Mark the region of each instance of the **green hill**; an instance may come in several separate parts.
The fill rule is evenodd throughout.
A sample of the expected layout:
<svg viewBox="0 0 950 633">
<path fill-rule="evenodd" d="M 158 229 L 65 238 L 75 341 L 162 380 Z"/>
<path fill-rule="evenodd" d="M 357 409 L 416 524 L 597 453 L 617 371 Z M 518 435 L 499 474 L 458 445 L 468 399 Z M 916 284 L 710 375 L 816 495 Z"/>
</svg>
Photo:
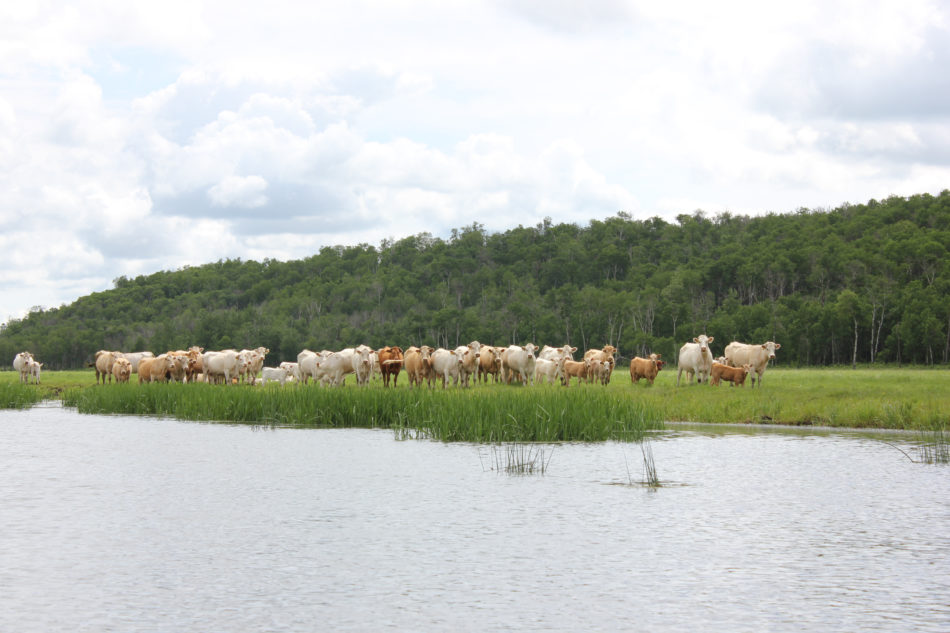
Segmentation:
<svg viewBox="0 0 950 633">
<path fill-rule="evenodd" d="M 59 308 L 37 311 L 0 328 L 0 359 L 28 349 L 50 369 L 81 368 L 98 349 L 163 351 L 197 345 L 210 349 L 268 346 L 268 364 L 295 359 L 301 348 L 332 349 L 363 343 L 379 348 L 385 344 L 451 346 L 475 339 L 496 345 L 531 341 L 540 345 L 570 342 L 580 348 L 616 344 L 624 358 L 656 350 L 675 362 L 675 349 L 700 332 L 715 336 L 715 354 L 731 340 L 781 342 L 779 362 L 788 365 L 823 365 L 859 362 L 948 363 L 950 352 L 950 190 L 935 196 L 894 197 L 861 205 L 755 217 L 693 213 L 670 223 L 657 218 L 638 221 L 623 213 L 585 226 L 545 223 L 490 234 L 477 224 L 455 230 L 447 241 L 422 234 L 383 244 L 327 247 L 307 259 L 286 262 L 229 260 L 115 281 L 114 289 L 89 295 Z"/>
</svg>

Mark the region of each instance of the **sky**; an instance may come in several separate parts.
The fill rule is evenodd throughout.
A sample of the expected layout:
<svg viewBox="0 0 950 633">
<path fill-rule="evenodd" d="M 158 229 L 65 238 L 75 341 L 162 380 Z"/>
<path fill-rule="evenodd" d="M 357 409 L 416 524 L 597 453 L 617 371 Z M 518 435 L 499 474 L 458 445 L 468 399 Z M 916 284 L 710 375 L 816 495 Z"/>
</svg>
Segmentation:
<svg viewBox="0 0 950 633">
<path fill-rule="evenodd" d="M 228 259 L 300 259 L 331 245 L 374 244 L 426 232 L 440 238 L 477 221 L 490 233 L 550 220 L 587 225 L 624 211 L 637 220 L 696 212 L 758 215 L 863 203 L 893 195 L 936 194 L 950 186 L 950 4 L 928 0 L 797 0 L 793 2 L 669 0 L 320 1 L 78 0 L 0 2 L 0 248 L 0 323 L 113 287 L 112 280 Z"/>
</svg>

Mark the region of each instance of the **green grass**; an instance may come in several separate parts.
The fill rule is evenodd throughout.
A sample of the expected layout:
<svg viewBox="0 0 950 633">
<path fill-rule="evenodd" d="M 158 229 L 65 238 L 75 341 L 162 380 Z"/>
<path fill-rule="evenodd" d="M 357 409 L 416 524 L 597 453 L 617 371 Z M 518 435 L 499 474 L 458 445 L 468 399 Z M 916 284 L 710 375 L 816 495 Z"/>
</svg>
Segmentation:
<svg viewBox="0 0 950 633">
<path fill-rule="evenodd" d="M 950 418 L 950 372 L 944 369 L 890 368 L 889 369 L 770 369 L 765 374 L 764 386 L 753 389 L 749 383 L 743 388 L 701 385 L 675 386 L 675 369 L 667 375 L 664 370 L 653 387 L 632 386 L 627 378 L 625 387 L 642 393 L 645 403 L 663 407 L 663 420 L 723 423 L 757 423 L 795 425 L 814 425 L 858 428 L 923 429 L 946 424 Z M 618 387 L 616 374 L 610 388 Z"/>
<path fill-rule="evenodd" d="M 20 384 L 17 374 L 17 381 L 0 381 L 0 409 L 21 409 L 30 407 L 45 398 L 45 392 L 31 384 Z"/>
<path fill-rule="evenodd" d="M 44 394 L 36 399 L 61 397 L 65 404 L 86 412 L 168 415 L 183 419 L 317 427 L 362 426 L 392 428 L 409 436 L 423 436 L 452 441 L 535 441 L 637 439 L 642 430 L 666 420 L 717 423 L 753 423 L 923 430 L 947 429 L 950 418 L 950 372 L 946 369 L 900 368 L 768 369 L 762 388 L 697 385 L 675 386 L 675 366 L 662 370 L 654 385 L 631 385 L 628 374 L 619 367 L 608 387 L 584 385 L 570 387 L 482 385 L 471 389 L 410 389 L 403 375 L 399 389 L 385 389 L 377 382 L 366 388 L 358 388 L 350 382 L 342 389 L 269 385 L 265 388 L 194 385 L 134 384 L 96 386 L 93 370 L 43 373 L 43 385 L 23 387 L 27 392 Z M 0 387 L 18 382 L 15 372 L 0 372 Z"/>
<path fill-rule="evenodd" d="M 165 415 L 187 420 L 233 422 L 302 427 L 355 427 L 392 428 L 403 436 L 426 437 L 447 441 L 498 442 L 535 442 L 625 440 L 639 440 L 646 428 L 660 428 L 658 413 L 626 394 L 608 395 L 601 389 L 538 389 L 490 388 L 465 390 L 357 388 L 287 387 L 261 388 L 171 384 L 129 385 L 67 388 L 63 394 L 64 405 L 75 407 L 81 413 L 107 413 Z"/>
</svg>

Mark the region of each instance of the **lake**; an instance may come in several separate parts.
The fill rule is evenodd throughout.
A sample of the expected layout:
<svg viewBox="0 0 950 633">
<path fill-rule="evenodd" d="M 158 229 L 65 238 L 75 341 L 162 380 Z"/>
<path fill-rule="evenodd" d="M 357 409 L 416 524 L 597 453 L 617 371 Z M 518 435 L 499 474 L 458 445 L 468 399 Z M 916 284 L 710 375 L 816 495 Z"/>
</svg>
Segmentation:
<svg viewBox="0 0 950 633">
<path fill-rule="evenodd" d="M 730 427 L 676 427 L 652 435 L 649 445 L 662 487 L 643 487 L 644 461 L 639 444 L 605 443 L 544 446 L 545 474 L 511 475 L 493 469 L 506 457 L 491 446 L 396 439 L 391 431 L 268 428 L 120 416 L 82 415 L 51 403 L 25 411 L 0 411 L 0 631 L 30 632 L 127 631 L 755 631 L 950 631 L 950 467 L 914 463 L 887 441 L 912 453 L 912 435 Z"/>
</svg>

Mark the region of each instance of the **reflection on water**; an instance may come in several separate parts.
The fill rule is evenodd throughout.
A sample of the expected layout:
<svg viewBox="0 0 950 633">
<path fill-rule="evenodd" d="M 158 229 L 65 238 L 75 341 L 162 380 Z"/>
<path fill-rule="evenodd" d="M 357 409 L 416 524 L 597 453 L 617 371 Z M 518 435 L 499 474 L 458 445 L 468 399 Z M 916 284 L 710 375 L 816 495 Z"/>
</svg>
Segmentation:
<svg viewBox="0 0 950 633">
<path fill-rule="evenodd" d="M 394 440 L 391 431 L 269 429 L 114 416 L 82 416 L 56 407 L 0 413 L 0 631 L 355 631 L 632 630 L 695 631 L 950 631 L 950 468 L 913 464 L 893 448 L 863 433 L 677 428 L 656 434 L 650 444 L 661 487 L 629 485 L 644 480 L 643 455 L 638 444 L 571 444 L 552 447 L 544 476 L 511 476 L 485 466 L 485 446 Z M 887 440 L 900 445 L 906 439 L 891 433 Z"/>
</svg>

